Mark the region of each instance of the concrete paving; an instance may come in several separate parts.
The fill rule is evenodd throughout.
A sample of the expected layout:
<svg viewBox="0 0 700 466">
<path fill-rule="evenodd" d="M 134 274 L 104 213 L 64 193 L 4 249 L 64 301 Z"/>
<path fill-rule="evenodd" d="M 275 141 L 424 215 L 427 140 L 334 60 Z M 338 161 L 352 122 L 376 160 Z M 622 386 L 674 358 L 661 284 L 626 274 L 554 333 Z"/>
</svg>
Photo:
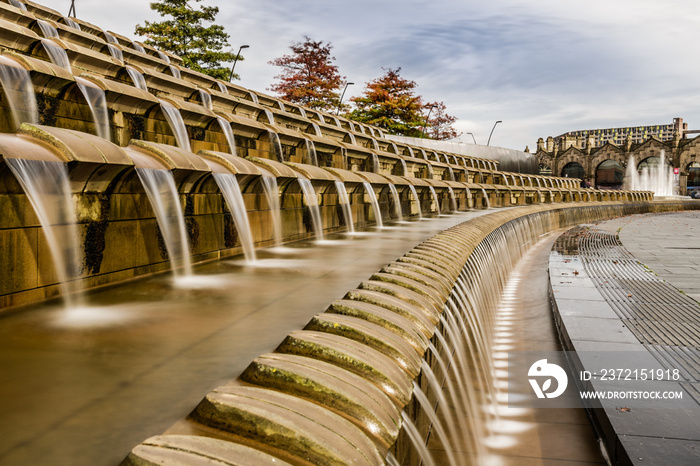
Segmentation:
<svg viewBox="0 0 700 466">
<path fill-rule="evenodd" d="M 571 363 L 576 390 L 614 393 L 620 397 L 586 401 L 596 427 L 614 464 L 700 464 L 700 306 L 698 302 L 700 259 L 700 211 L 650 215 L 637 215 L 572 229 L 558 240 L 550 257 L 550 280 L 556 320 L 565 349 L 576 353 Z M 629 395 L 623 394 L 674 393 L 674 399 L 651 399 Z M 630 370 L 622 377 L 605 377 L 608 370 Z M 580 371 L 589 371 L 593 376 L 585 381 Z"/>
</svg>

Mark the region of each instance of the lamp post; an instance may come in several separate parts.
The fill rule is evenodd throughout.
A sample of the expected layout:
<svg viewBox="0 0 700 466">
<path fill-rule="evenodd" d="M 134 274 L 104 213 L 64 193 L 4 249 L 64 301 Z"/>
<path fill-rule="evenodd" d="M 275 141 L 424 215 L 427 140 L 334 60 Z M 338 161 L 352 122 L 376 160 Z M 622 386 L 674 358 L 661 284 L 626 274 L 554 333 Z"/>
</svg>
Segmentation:
<svg viewBox="0 0 700 466">
<path fill-rule="evenodd" d="M 499 120 L 495 122 L 494 126 L 493 126 L 487 142 L 487 146 L 489 146 L 490 142 L 491 136 L 497 124 L 502 123 L 502 122 L 503 121 Z"/>
<path fill-rule="evenodd" d="M 426 123 L 427 125 L 430 115 L 430 114 L 435 107 L 437 105 L 430 105 L 426 107 L 430 109 L 426 118 Z M 425 132 L 426 126 L 424 125 L 422 129 L 421 136 L 421 138 L 423 138 L 425 134 Z"/>
<path fill-rule="evenodd" d="M 249 48 L 249 45 L 243 45 L 239 47 L 238 53 L 237 53 L 232 66 L 229 81 L 231 83 L 234 75 L 234 69 L 239 56 L 242 50 L 242 49 Z"/>
<path fill-rule="evenodd" d="M 465 134 L 471 135 L 474 141 L 475 146 L 477 143 L 473 134 L 474 133 L 468 132 Z"/>
<path fill-rule="evenodd" d="M 75 6 L 75 0 L 72 0 L 68 15 L 68 17 L 76 17 Z"/>
<path fill-rule="evenodd" d="M 336 115 L 338 115 L 341 107 L 343 98 L 346 91 L 349 85 L 354 85 L 354 82 L 346 82 L 345 86 L 340 98 L 338 106 L 336 111 Z"/>
</svg>

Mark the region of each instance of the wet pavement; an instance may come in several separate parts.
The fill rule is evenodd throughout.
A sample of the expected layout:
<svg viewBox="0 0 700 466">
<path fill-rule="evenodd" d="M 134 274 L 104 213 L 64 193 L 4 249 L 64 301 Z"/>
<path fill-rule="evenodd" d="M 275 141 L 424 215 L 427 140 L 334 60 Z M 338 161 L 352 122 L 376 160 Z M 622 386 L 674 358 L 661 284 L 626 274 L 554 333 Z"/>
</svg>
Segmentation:
<svg viewBox="0 0 700 466">
<path fill-rule="evenodd" d="M 175 283 L 169 273 L 89 293 L 83 308 L 68 310 L 56 305 L 34 306 L 0 318 L 0 465 L 117 465 L 137 443 L 160 433 L 187 415 L 207 392 L 238 376 L 256 356 L 273 350 L 290 331 L 301 329 L 313 315 L 323 312 L 331 302 L 422 241 L 447 228 L 489 212 L 475 211 L 392 225 L 378 231 L 361 232 L 353 236 L 331 235 L 324 242 L 303 241 L 280 249 L 258 250 L 259 261 L 250 265 L 239 259 L 230 259 L 195 267 L 195 276 Z"/>
<path fill-rule="evenodd" d="M 550 271 L 556 318 L 565 347 L 575 353 L 573 374 L 589 373 L 593 376 L 576 382 L 578 390 L 605 394 L 605 398 L 586 402 L 597 430 L 601 434 L 614 464 L 698 464 L 700 457 L 700 308 L 697 300 L 700 283 L 696 277 L 700 255 L 700 211 L 661 214 L 632 216 L 575 228 L 559 241 L 550 259 Z"/>
</svg>

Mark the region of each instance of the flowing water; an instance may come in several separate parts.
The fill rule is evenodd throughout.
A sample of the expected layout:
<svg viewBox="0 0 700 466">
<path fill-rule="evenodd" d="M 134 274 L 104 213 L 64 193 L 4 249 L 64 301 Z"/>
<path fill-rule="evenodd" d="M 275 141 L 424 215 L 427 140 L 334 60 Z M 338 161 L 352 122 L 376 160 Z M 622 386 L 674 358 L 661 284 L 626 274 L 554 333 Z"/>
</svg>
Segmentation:
<svg viewBox="0 0 700 466">
<path fill-rule="evenodd" d="M 110 55 L 121 62 L 125 61 L 124 60 L 123 53 L 121 49 L 116 46 L 116 45 L 110 43 L 108 44 L 107 44 Z"/>
<path fill-rule="evenodd" d="M 253 263 L 256 259 L 256 255 L 250 225 L 244 200 L 239 185 L 235 176 L 231 174 L 214 173 L 213 176 L 223 195 L 234 219 L 239 238 L 247 261 Z"/>
<path fill-rule="evenodd" d="M 76 77 L 76 82 L 90 109 L 98 136 L 109 141 L 111 140 L 110 133 L 109 116 L 104 91 L 91 82 L 81 77 Z"/>
<path fill-rule="evenodd" d="M 47 22 L 40 19 L 36 21 L 39 26 L 43 36 L 46 38 L 54 38 L 59 39 L 59 34 L 57 30 L 54 26 Z"/>
<path fill-rule="evenodd" d="M 144 77 L 142 73 L 132 67 L 127 65 L 125 68 L 133 83 L 136 88 L 146 91 L 148 91 L 147 84 Z"/>
<path fill-rule="evenodd" d="M 484 202 L 485 200 L 486 206 L 485 204 L 486 209 L 490 209 L 490 202 L 489 197 L 487 193 L 484 188 L 481 188 L 481 190 L 483 197 Z"/>
<path fill-rule="evenodd" d="M 439 198 L 433 186 L 429 186 L 429 189 L 431 193 L 431 195 L 435 204 L 436 211 L 439 215 L 441 212 L 441 207 L 440 203 Z"/>
<path fill-rule="evenodd" d="M 71 65 L 67 55 L 66 51 L 50 39 L 42 39 L 41 41 L 42 45 L 47 53 L 51 62 L 52 63 L 72 73 Z"/>
<path fill-rule="evenodd" d="M 300 176 L 298 180 L 311 215 L 312 226 L 314 230 L 315 236 L 317 241 L 322 241 L 324 237 L 322 221 L 316 193 L 310 180 L 307 179 Z"/>
<path fill-rule="evenodd" d="M 202 106 L 211 111 L 213 108 L 213 104 L 211 94 L 203 89 L 199 89 L 199 93 Z"/>
<path fill-rule="evenodd" d="M 174 274 L 178 277 L 193 275 L 187 235 L 183 213 L 172 173 L 166 170 L 158 169 L 135 168 L 153 209 L 164 241 Z"/>
<path fill-rule="evenodd" d="M 324 135 L 323 134 L 318 124 L 314 122 L 311 123 L 312 127 L 314 130 L 315 135 L 320 137 Z"/>
<path fill-rule="evenodd" d="M 396 188 L 393 183 L 389 183 L 389 189 L 393 199 L 394 203 L 394 208 L 396 217 L 398 221 L 402 221 L 403 219 L 401 203 L 400 197 Z"/>
<path fill-rule="evenodd" d="M 112 34 L 106 31 L 104 31 L 104 34 L 106 39 L 108 43 L 113 44 L 117 44 L 119 43 L 116 37 Z"/>
<path fill-rule="evenodd" d="M 346 226 L 349 233 L 354 233 L 354 222 L 352 214 L 351 206 L 348 194 L 345 185 L 342 181 L 336 180 L 335 183 L 339 198 L 339 200 L 343 213 Z"/>
<path fill-rule="evenodd" d="M 277 180 L 273 175 L 264 172 L 261 178 L 264 191 L 269 207 L 273 228 L 274 246 L 280 246 L 282 239 L 282 225 L 280 203 L 280 195 Z"/>
<path fill-rule="evenodd" d="M 455 212 L 459 209 L 458 208 L 456 197 L 453 188 L 450 186 L 447 187 L 450 196 L 452 211 Z"/>
<path fill-rule="evenodd" d="M 15 128 L 19 127 L 21 123 L 26 122 L 34 124 L 38 123 L 38 113 L 37 104 L 32 81 L 28 71 L 9 58 L 0 56 L 0 84 L 10 107 L 13 121 Z"/>
<path fill-rule="evenodd" d="M 378 157 L 375 153 L 371 153 L 372 164 L 371 171 L 373 173 L 379 173 L 380 166 Z"/>
<path fill-rule="evenodd" d="M 79 286 L 76 280 L 80 272 L 79 267 L 81 255 L 78 240 L 79 236 L 76 224 L 76 215 L 71 196 L 66 165 L 62 163 L 19 159 L 5 158 L 6 163 L 17 179 L 24 190 L 39 220 L 53 260 L 58 282 L 61 286 L 66 307 L 74 307 L 78 299 Z"/>
<path fill-rule="evenodd" d="M 640 171 L 637 170 L 636 163 L 633 156 L 630 156 L 626 170 L 626 189 L 644 191 L 653 191 L 655 196 L 674 196 L 674 178 L 673 169 L 670 165 L 666 163 L 665 151 L 661 150 L 658 164 L 645 167 Z"/>
<path fill-rule="evenodd" d="M 422 211 L 420 203 L 420 199 L 414 186 L 409 184 L 408 186 L 412 193 L 416 206 L 419 219 L 422 219 Z"/>
<path fill-rule="evenodd" d="M 230 153 L 236 157 L 237 153 L 234 134 L 231 125 L 227 120 L 222 117 L 217 117 L 217 120 L 225 136 L 230 149 Z"/>
<path fill-rule="evenodd" d="M 160 100 L 160 106 L 167 121 L 175 137 L 178 147 L 189 152 L 191 152 L 190 142 L 184 122 L 179 110 L 167 101 Z"/>
<path fill-rule="evenodd" d="M 264 112 L 268 121 L 269 124 L 271 125 L 275 125 L 274 115 L 271 110 L 267 109 L 264 109 Z"/>
<path fill-rule="evenodd" d="M 311 165 L 318 166 L 317 154 L 314 143 L 311 140 L 304 138 L 306 147 L 307 155 L 305 159 L 305 163 Z"/>
<path fill-rule="evenodd" d="M 271 130 L 267 131 L 269 142 L 275 155 L 275 159 L 280 162 L 284 162 L 284 155 L 281 143 L 278 134 Z"/>
<path fill-rule="evenodd" d="M 370 204 L 373 210 L 374 215 L 376 223 L 379 228 L 383 228 L 383 224 L 381 212 L 377 198 L 375 193 L 370 183 L 364 181 L 363 185 L 368 196 L 370 200 Z"/>
<path fill-rule="evenodd" d="M 168 69 L 169 68 L 171 75 L 177 79 L 181 79 L 181 70 L 175 66 L 173 65 L 169 65 Z"/>
</svg>

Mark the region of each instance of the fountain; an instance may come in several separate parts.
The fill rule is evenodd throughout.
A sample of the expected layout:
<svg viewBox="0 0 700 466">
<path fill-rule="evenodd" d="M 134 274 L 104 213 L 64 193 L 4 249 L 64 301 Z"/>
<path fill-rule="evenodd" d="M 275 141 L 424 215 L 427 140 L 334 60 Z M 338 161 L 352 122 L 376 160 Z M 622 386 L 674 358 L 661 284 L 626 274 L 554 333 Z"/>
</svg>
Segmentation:
<svg viewBox="0 0 700 466">
<path fill-rule="evenodd" d="M 394 208 L 396 217 L 398 221 L 402 221 L 403 219 L 401 204 L 400 197 L 397 190 L 395 185 L 393 183 L 389 183 L 389 189 L 391 194 L 394 202 Z"/>
<path fill-rule="evenodd" d="M 43 20 L 37 20 L 37 23 L 40 28 L 42 35 L 46 38 L 54 38 L 58 39 L 59 35 L 57 30 L 54 26 L 47 22 Z"/>
<path fill-rule="evenodd" d="M 297 180 L 302 190 L 308 208 L 310 213 L 312 225 L 317 241 L 322 241 L 324 237 L 322 221 L 316 193 L 310 180 L 300 176 Z"/>
<path fill-rule="evenodd" d="M 674 179 L 673 168 L 666 163 L 665 155 L 665 151 L 660 151 L 659 163 L 648 167 L 644 167 L 641 172 L 637 170 L 636 164 L 633 154 L 629 158 L 626 171 L 625 189 L 629 190 L 650 191 L 654 193 L 655 198 L 668 197 L 674 196 Z"/>
<path fill-rule="evenodd" d="M 230 124 L 227 120 L 222 117 L 217 117 L 217 120 L 225 136 L 232 155 L 237 155 L 235 140 L 234 134 Z"/>
<path fill-rule="evenodd" d="M 338 193 L 340 203 L 343 213 L 348 233 L 354 233 L 354 222 L 352 214 L 351 206 L 348 194 L 344 183 L 340 180 L 336 180 L 335 183 L 336 189 Z"/>
<path fill-rule="evenodd" d="M 252 235 L 246 208 L 239 184 L 235 176 L 231 174 L 214 173 L 213 177 L 225 198 L 234 220 L 244 252 L 245 258 L 247 262 L 255 262 L 256 256 Z"/>
<path fill-rule="evenodd" d="M 441 214 L 441 207 L 440 203 L 439 198 L 433 186 L 431 185 L 430 184 L 429 188 L 432 197 L 435 204 L 436 210 L 438 214 Z"/>
<path fill-rule="evenodd" d="M 53 260 L 58 282 L 62 288 L 62 295 L 67 308 L 75 308 L 79 287 L 77 280 L 79 274 L 80 252 L 78 241 L 79 236 L 76 226 L 76 216 L 71 195 L 66 165 L 62 163 L 9 158 L 5 158 L 6 163 L 24 190 L 39 220 Z"/>
<path fill-rule="evenodd" d="M 38 113 L 36 99 L 33 85 L 28 71 L 20 66 L 14 61 L 7 57 L 0 56 L 0 84 L 7 100 L 9 104 L 15 129 L 19 127 L 22 122 L 37 123 L 38 119 Z"/>
<path fill-rule="evenodd" d="M 275 155 L 277 161 L 284 162 L 284 155 L 281 143 L 278 134 L 272 130 L 268 130 L 267 133 L 269 142 L 272 148 Z"/>
<path fill-rule="evenodd" d="M 315 147 L 314 142 L 305 137 L 306 155 L 304 163 L 315 166 L 318 166 L 318 160 L 316 151 Z"/>
<path fill-rule="evenodd" d="M 263 172 L 263 176 L 261 178 L 265 196 L 269 207 L 273 228 L 274 246 L 280 246 L 282 242 L 282 227 L 280 203 L 280 195 L 278 187 L 277 179 L 268 172 Z"/>
<path fill-rule="evenodd" d="M 163 169 L 135 168 L 154 211 L 171 265 L 176 277 L 186 277 L 192 275 L 192 267 L 184 218 L 173 176 L 171 172 Z"/>
<path fill-rule="evenodd" d="M 199 94 L 201 103 L 206 109 L 211 111 L 213 108 L 213 104 L 211 94 L 203 89 L 198 90 Z"/>
<path fill-rule="evenodd" d="M 419 219 L 422 219 L 422 209 L 420 203 L 420 199 L 414 186 L 409 184 L 409 188 L 413 196 L 414 200 L 415 201 Z"/>
<path fill-rule="evenodd" d="M 102 138 L 107 140 L 111 140 L 110 133 L 109 116 L 104 91 L 91 82 L 81 77 L 76 77 L 76 82 L 90 109 L 95 126 L 97 135 Z"/>
<path fill-rule="evenodd" d="M 121 62 L 125 61 L 124 60 L 123 54 L 122 50 L 115 45 L 108 42 L 107 46 L 111 56 Z"/>
<path fill-rule="evenodd" d="M 368 196 L 370 200 L 370 204 L 374 214 L 376 224 L 379 228 L 383 228 L 383 224 L 381 212 L 377 198 L 375 193 L 370 183 L 368 182 L 364 182 L 363 185 Z"/>
<path fill-rule="evenodd" d="M 64 17 L 63 19 L 68 26 L 79 31 L 81 31 L 81 29 L 80 24 L 76 22 L 76 21 L 69 17 Z"/>
<path fill-rule="evenodd" d="M 42 39 L 41 41 L 42 45 L 47 53 L 52 63 L 72 73 L 72 68 L 66 52 L 63 48 L 60 47 L 54 42 L 50 39 Z"/>
<path fill-rule="evenodd" d="M 190 141 L 184 121 L 178 109 L 167 101 L 160 100 L 160 106 L 167 121 L 175 137 L 177 144 L 177 146 L 184 150 L 191 152 Z"/>
<path fill-rule="evenodd" d="M 141 90 L 148 91 L 147 84 L 144 77 L 142 73 L 132 67 L 127 65 L 125 68 L 133 83 L 136 88 Z"/>
</svg>

